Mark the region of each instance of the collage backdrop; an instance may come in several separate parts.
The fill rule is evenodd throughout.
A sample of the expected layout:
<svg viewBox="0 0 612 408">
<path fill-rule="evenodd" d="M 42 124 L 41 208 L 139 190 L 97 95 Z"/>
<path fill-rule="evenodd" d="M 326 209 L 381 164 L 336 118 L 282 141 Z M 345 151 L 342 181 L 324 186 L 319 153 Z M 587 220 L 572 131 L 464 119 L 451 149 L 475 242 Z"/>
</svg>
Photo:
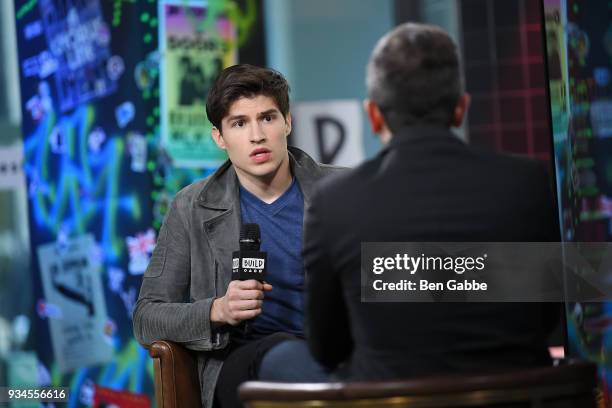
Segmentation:
<svg viewBox="0 0 612 408">
<path fill-rule="evenodd" d="M 543 0 L 544 9 L 548 75 L 559 213 L 563 242 L 612 242 L 612 68 L 612 2 L 598 2 L 579 0 Z M 595 362 L 599 367 L 605 407 L 612 406 L 610 395 L 612 388 L 612 302 L 573 302 L 566 305 L 568 344 L 570 356 Z"/>
<path fill-rule="evenodd" d="M 176 192 L 186 184 L 210 174 L 226 157 L 213 145 L 204 107 L 207 91 L 220 69 L 238 62 L 265 63 L 260 4 L 254 0 L 232 1 L 140 0 L 15 0 L 24 142 L 24 166 L 27 182 L 35 305 L 30 336 L 36 357 L 39 385 L 70 386 L 70 407 L 107 405 L 147 407 L 153 404 L 152 364 L 147 353 L 133 338 L 131 314 L 165 211 Z"/>
</svg>

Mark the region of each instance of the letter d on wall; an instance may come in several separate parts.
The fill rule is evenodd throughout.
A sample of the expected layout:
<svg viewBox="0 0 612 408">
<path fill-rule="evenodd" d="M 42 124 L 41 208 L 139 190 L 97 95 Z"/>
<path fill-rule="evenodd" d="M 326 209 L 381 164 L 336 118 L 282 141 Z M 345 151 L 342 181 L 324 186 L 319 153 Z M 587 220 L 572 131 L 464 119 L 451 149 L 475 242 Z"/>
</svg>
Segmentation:
<svg viewBox="0 0 612 408">
<path fill-rule="evenodd" d="M 318 116 L 314 118 L 316 125 L 316 132 L 319 151 L 319 155 L 321 163 L 329 164 L 333 163 L 335 158 L 342 147 L 346 139 L 345 130 L 341 122 L 332 117 L 326 116 Z M 324 135 L 324 126 L 332 126 L 336 128 L 338 133 L 338 137 L 336 142 L 330 150 L 326 145 L 326 135 Z"/>
<path fill-rule="evenodd" d="M 304 150 L 317 160 L 324 163 L 347 166 L 354 166 L 362 162 L 364 157 L 362 125 L 363 119 L 359 100 L 331 100 L 329 101 L 320 101 L 296 103 L 293 113 L 294 117 L 294 132 L 290 143 Z"/>
</svg>

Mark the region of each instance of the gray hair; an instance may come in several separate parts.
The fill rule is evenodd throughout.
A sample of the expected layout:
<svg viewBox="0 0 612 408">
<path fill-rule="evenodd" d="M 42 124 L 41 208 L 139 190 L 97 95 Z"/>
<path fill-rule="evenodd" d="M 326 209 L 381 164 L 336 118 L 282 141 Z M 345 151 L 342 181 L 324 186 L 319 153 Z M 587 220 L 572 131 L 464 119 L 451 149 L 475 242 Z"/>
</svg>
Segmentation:
<svg viewBox="0 0 612 408">
<path fill-rule="evenodd" d="M 438 27 L 419 23 L 406 23 L 399 26 L 379 40 L 372 53 L 367 68 L 366 83 L 369 99 L 378 105 L 389 128 L 393 132 L 404 126 L 427 124 L 450 126 L 454 109 L 464 90 L 461 68 L 457 48 L 448 34 Z"/>
</svg>

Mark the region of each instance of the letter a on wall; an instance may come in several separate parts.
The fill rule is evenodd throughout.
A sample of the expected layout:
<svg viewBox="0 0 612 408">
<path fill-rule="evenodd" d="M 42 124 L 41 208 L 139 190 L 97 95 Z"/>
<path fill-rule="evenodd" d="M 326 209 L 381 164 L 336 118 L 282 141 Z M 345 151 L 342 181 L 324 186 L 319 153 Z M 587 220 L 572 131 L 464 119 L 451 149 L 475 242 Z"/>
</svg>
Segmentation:
<svg viewBox="0 0 612 408">
<path fill-rule="evenodd" d="M 332 100 L 328 101 L 298 102 L 293 110 L 294 118 L 294 131 L 292 135 L 291 143 L 312 155 L 316 160 L 325 163 L 352 167 L 362 162 L 364 158 L 361 105 L 358 100 Z"/>
</svg>

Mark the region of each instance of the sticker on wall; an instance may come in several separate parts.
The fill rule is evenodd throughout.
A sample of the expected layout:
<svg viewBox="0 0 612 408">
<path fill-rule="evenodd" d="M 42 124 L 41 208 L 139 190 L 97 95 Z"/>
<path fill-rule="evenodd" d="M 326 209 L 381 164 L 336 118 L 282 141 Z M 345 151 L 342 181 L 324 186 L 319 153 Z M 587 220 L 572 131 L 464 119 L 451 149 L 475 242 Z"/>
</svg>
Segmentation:
<svg viewBox="0 0 612 408">
<path fill-rule="evenodd" d="M 107 272 L 108 276 L 108 286 L 110 290 L 114 293 L 120 293 L 122 289 L 125 278 L 125 272 L 121 268 L 113 267 L 109 267 Z"/>
<path fill-rule="evenodd" d="M 54 354 L 62 373 L 75 368 L 106 362 L 112 358 L 112 349 L 105 340 L 104 333 L 107 316 L 98 262 L 92 262 L 92 253 L 95 249 L 95 243 L 92 235 L 88 234 L 70 240 L 60 247 L 55 242 L 39 246 L 37 251 L 46 301 L 60 309 L 63 316 L 70 316 L 70 319 L 49 319 L 49 323 Z"/>
<path fill-rule="evenodd" d="M 89 150 L 93 153 L 100 153 L 102 145 L 106 139 L 106 134 L 103 128 L 97 127 L 88 135 L 88 144 Z"/>
<path fill-rule="evenodd" d="M 131 275 L 140 275 L 144 273 L 149 262 L 150 257 L 155 247 L 156 239 L 154 230 L 150 228 L 144 233 L 139 233 L 134 237 L 129 236 L 125 238 L 129 254 L 129 261 L 128 270 Z"/>
<path fill-rule="evenodd" d="M 131 163 L 130 167 L 132 171 L 140 173 L 144 172 L 146 170 L 147 152 L 147 142 L 145 138 L 142 134 L 134 132 L 130 132 L 127 137 L 127 141 L 128 151 L 130 155 L 131 159 Z"/>
<path fill-rule="evenodd" d="M 137 64 L 134 70 L 134 79 L 138 88 L 141 90 L 149 90 L 153 85 L 158 76 L 160 60 L 159 56 L 159 52 L 155 51 L 147 55 L 146 59 L 142 61 Z"/>
<path fill-rule="evenodd" d="M 592 126 L 594 136 L 601 138 L 607 138 L 612 137 L 612 99 L 598 99 L 591 102 L 590 115 Z"/>
<path fill-rule="evenodd" d="M 52 103 L 49 84 L 45 81 L 43 81 L 38 84 L 38 92 L 27 100 L 25 105 L 33 121 L 38 122 L 48 113 L 52 111 Z"/>
<path fill-rule="evenodd" d="M 117 123 L 120 128 L 125 128 L 129 122 L 131 122 L 135 115 L 135 109 L 134 104 L 130 101 L 126 101 L 118 106 L 115 110 L 115 116 Z"/>
</svg>

